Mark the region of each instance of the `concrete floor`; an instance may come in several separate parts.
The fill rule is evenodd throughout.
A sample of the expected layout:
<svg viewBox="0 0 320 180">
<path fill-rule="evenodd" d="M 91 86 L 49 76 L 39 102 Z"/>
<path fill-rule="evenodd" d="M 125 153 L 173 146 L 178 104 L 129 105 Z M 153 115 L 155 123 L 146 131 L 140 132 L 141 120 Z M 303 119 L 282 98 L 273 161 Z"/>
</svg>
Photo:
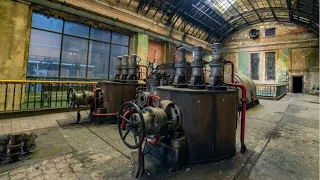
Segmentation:
<svg viewBox="0 0 320 180">
<path fill-rule="evenodd" d="M 142 179 L 291 179 L 319 179 L 319 102 L 318 97 L 299 94 L 291 94 L 278 101 L 260 100 L 260 105 L 248 111 L 246 126 L 246 143 L 248 150 L 246 154 L 236 153 L 234 157 L 220 162 L 200 165 L 188 166 L 170 174 L 166 168 L 156 171 L 152 164 L 146 163 L 147 171 Z M 0 120 L 0 134 L 24 131 L 32 131 L 38 135 L 36 151 L 26 157 L 23 162 L 8 164 L 0 164 L 0 180 L 5 179 L 79 179 L 85 180 L 98 179 L 131 179 L 134 168 L 134 152 L 125 147 L 119 137 L 115 125 L 95 125 L 86 123 L 69 125 L 60 127 L 57 122 L 68 124 L 74 120 L 76 113 L 63 113 L 4 120 Z M 86 118 L 86 114 L 82 112 L 83 122 Z"/>
</svg>

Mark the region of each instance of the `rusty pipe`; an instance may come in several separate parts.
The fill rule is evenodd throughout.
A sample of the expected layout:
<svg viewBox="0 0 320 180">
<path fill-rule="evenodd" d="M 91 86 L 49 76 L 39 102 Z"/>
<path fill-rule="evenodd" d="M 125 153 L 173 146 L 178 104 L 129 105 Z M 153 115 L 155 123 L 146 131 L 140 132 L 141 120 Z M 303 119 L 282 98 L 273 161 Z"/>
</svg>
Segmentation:
<svg viewBox="0 0 320 180">
<path fill-rule="evenodd" d="M 241 101 L 242 99 L 242 104 L 241 121 L 241 130 L 240 135 L 241 149 L 241 153 L 244 153 L 246 151 L 246 147 L 244 142 L 245 136 L 244 138 L 245 134 L 245 125 L 246 109 L 246 105 L 247 101 L 246 94 L 246 90 L 245 86 L 241 84 L 232 83 L 228 84 L 227 82 L 227 85 L 233 86 L 241 88 L 242 92 L 242 96 Z"/>
<path fill-rule="evenodd" d="M 234 63 L 231 61 L 226 61 L 226 64 L 229 64 L 227 63 L 231 64 L 232 71 L 231 76 L 231 83 L 234 83 L 234 73 L 235 75 L 234 70 Z"/>
</svg>

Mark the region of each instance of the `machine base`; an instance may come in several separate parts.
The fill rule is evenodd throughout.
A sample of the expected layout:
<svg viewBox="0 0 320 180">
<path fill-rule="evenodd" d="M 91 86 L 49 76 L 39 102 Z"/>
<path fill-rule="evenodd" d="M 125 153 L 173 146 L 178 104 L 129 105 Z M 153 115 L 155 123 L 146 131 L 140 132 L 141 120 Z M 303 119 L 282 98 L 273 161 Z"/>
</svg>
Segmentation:
<svg viewBox="0 0 320 180">
<path fill-rule="evenodd" d="M 103 123 L 110 124 L 116 124 L 117 122 L 117 117 L 115 116 L 94 116 L 90 111 L 88 118 L 90 122 L 97 124 L 105 124 Z"/>
<path fill-rule="evenodd" d="M 165 166 L 169 168 L 176 169 L 176 170 L 181 168 L 187 164 L 186 148 L 185 147 L 176 148 L 172 147 L 166 143 L 162 142 L 158 142 L 160 143 L 156 145 L 153 145 L 147 144 L 145 148 L 146 148 L 146 152 L 150 152 L 147 155 L 157 164 Z"/>
<path fill-rule="evenodd" d="M 188 88 L 191 89 L 205 89 L 206 87 L 206 85 L 188 85 Z"/>
<path fill-rule="evenodd" d="M 188 84 L 174 84 L 172 85 L 176 88 L 187 88 L 188 86 Z"/>
<path fill-rule="evenodd" d="M 210 90 L 227 90 L 227 87 L 223 86 L 207 86 L 207 89 Z"/>
</svg>

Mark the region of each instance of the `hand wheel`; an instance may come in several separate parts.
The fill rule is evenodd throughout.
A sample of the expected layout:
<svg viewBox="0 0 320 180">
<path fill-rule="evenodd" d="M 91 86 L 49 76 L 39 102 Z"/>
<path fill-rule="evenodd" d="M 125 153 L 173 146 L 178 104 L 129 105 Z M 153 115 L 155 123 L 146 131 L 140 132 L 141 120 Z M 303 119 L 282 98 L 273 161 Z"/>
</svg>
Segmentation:
<svg viewBox="0 0 320 180">
<path fill-rule="evenodd" d="M 75 102 L 74 91 L 75 93 L 74 88 L 70 88 L 68 91 L 67 96 L 67 102 L 69 111 L 73 111 L 73 110 L 75 106 Z"/>
<path fill-rule="evenodd" d="M 120 137 L 123 142 L 128 148 L 133 149 L 137 149 L 143 142 L 145 135 L 145 126 L 144 119 L 142 113 L 140 109 L 137 105 L 132 102 L 125 102 L 121 107 L 119 112 L 117 116 L 118 118 L 118 129 Z M 133 136 L 134 143 L 129 142 L 126 138 L 130 132 L 134 135 Z M 122 132 L 122 121 L 123 119 L 126 123 L 126 130 Z M 128 116 L 124 117 L 124 113 L 129 111 Z"/>
</svg>

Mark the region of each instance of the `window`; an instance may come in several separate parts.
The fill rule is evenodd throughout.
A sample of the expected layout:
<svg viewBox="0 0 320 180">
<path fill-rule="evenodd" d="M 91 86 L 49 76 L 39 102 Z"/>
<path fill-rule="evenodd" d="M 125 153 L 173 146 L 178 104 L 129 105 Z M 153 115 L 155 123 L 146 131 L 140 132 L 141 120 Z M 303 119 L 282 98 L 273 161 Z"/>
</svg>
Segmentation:
<svg viewBox="0 0 320 180">
<path fill-rule="evenodd" d="M 252 53 L 250 54 L 251 62 L 251 79 L 254 80 L 259 80 L 259 53 Z"/>
<path fill-rule="evenodd" d="M 30 41 L 27 75 L 29 77 L 45 77 L 68 78 L 94 78 L 104 79 L 111 78 L 115 75 L 116 56 L 120 56 L 128 54 L 129 36 L 119 33 L 105 30 L 74 22 L 72 22 L 47 16 L 39 13 L 32 13 L 32 19 Z"/>
<path fill-rule="evenodd" d="M 275 33 L 275 28 L 268 28 L 270 29 L 265 29 L 265 37 L 274 37 L 276 32 Z"/>
<path fill-rule="evenodd" d="M 234 4 L 236 0 L 214 0 L 216 1 L 209 0 L 204 1 L 211 7 L 213 7 L 213 8 L 218 10 L 219 12 L 223 13 Z"/>
<path fill-rule="evenodd" d="M 275 52 L 267 52 L 266 55 L 266 80 L 275 80 Z"/>
</svg>

